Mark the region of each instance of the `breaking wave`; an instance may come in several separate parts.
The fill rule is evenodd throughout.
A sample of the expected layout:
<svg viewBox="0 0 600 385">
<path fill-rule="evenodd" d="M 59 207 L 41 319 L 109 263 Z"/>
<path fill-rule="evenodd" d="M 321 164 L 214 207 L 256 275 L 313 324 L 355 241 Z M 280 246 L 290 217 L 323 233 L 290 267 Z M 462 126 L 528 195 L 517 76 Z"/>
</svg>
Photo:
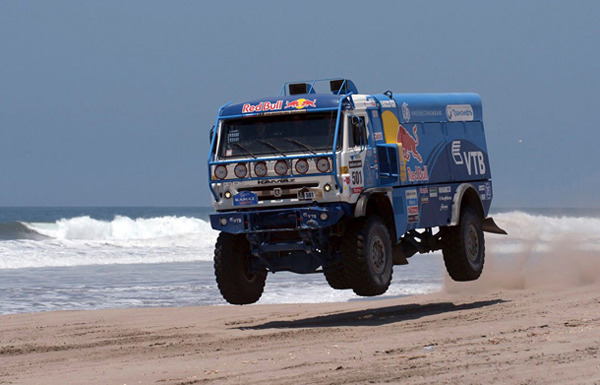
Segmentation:
<svg viewBox="0 0 600 385">
<path fill-rule="evenodd" d="M 113 220 L 107 221 L 94 219 L 88 216 L 62 219 L 52 223 L 14 223 L 2 224 L 2 241 L 0 241 L 0 269 L 91 265 L 184 262 L 203 260 L 211 260 L 217 234 L 207 221 L 198 218 L 167 216 L 163 217 L 134 219 L 123 216 L 116 216 Z"/>
<path fill-rule="evenodd" d="M 97 220 L 85 215 L 48 223 L 34 223 L 16 222 L 0 224 L 0 269 L 64 266 L 149 263 L 160 263 L 202 261 L 212 261 L 217 234 L 206 220 L 182 216 L 165 216 L 150 218 L 132 218 L 125 216 L 116 216 L 111 220 Z M 508 236 L 486 234 L 486 247 L 488 255 L 497 257 L 528 253 L 546 255 L 557 248 L 557 244 L 595 253 L 600 251 L 600 218 L 535 215 L 516 211 L 493 215 L 497 223 L 508 232 Z M 413 260 L 423 257 L 416 254 L 409 262 L 414 265 Z M 402 269 L 412 269 L 408 266 Z"/>
</svg>

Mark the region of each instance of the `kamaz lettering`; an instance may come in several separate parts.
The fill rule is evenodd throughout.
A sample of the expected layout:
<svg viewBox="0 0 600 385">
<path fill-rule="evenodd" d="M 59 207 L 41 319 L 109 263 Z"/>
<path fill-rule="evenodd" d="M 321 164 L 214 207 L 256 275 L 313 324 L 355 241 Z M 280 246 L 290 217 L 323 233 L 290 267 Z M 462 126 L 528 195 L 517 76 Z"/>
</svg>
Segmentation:
<svg viewBox="0 0 600 385">
<path fill-rule="evenodd" d="M 329 79 L 321 81 L 286 83 L 278 96 L 250 102 L 226 105 L 221 108 L 212 134 L 208 161 L 209 185 L 216 213 L 210 216 L 212 228 L 221 231 L 215 246 L 214 263 L 217 284 L 224 299 L 233 305 L 257 302 L 262 295 L 268 272 L 289 271 L 300 274 L 322 272 L 333 289 L 351 289 L 359 296 L 373 296 L 385 293 L 390 285 L 393 265 L 406 265 L 413 255 L 441 249 L 448 274 L 457 282 L 479 279 L 484 263 L 484 232 L 504 233 L 488 215 L 492 198 L 492 182 L 483 126 L 481 98 L 475 94 L 461 93 L 443 94 L 359 93 L 353 82 L 347 79 Z"/>
</svg>

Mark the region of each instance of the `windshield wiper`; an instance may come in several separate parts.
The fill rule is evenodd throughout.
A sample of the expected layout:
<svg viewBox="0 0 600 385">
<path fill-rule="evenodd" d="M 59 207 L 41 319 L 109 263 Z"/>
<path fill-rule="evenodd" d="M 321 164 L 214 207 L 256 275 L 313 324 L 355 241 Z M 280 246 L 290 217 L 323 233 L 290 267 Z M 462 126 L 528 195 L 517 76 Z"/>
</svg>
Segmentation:
<svg viewBox="0 0 600 385">
<path fill-rule="evenodd" d="M 286 156 L 286 154 L 279 148 L 273 144 L 265 140 L 261 139 L 258 139 L 256 140 L 263 144 L 275 150 L 280 153 L 284 156 Z"/>
<path fill-rule="evenodd" d="M 244 146 L 238 143 L 232 142 L 234 143 L 230 143 L 230 145 L 235 146 L 238 148 L 242 149 L 244 151 L 249 155 L 255 159 L 257 158 L 255 155 Z"/>
<path fill-rule="evenodd" d="M 313 154 L 316 154 L 316 152 L 313 148 L 308 145 L 301 142 L 297 140 L 288 138 L 284 138 L 284 140 L 297 145 L 307 150 Z"/>
</svg>

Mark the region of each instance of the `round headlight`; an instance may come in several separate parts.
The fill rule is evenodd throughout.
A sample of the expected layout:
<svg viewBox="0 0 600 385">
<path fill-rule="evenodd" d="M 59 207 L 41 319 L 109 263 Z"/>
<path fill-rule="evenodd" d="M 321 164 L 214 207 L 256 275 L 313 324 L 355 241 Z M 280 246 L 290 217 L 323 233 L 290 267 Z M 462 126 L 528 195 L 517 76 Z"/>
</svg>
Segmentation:
<svg viewBox="0 0 600 385">
<path fill-rule="evenodd" d="M 263 177 L 267 175 L 267 167 L 265 162 L 259 162 L 255 164 L 254 169 L 255 174 L 259 177 Z"/>
<path fill-rule="evenodd" d="M 226 178 L 227 174 L 227 170 L 226 166 L 222 165 L 219 165 L 215 168 L 214 173 L 214 174 L 216 178 L 221 180 Z"/>
<path fill-rule="evenodd" d="M 332 188 L 330 184 L 325 184 L 324 186 L 324 190 L 327 192 L 331 191 Z"/>
<path fill-rule="evenodd" d="M 232 195 L 232 194 L 228 189 L 224 194 L 225 198 L 227 199 L 231 199 Z"/>
<path fill-rule="evenodd" d="M 245 178 L 248 172 L 246 165 L 242 163 L 238 163 L 235 167 L 234 170 L 234 174 L 239 178 Z"/>
<path fill-rule="evenodd" d="M 317 162 L 317 168 L 320 172 L 324 173 L 329 171 L 330 167 L 330 163 L 328 159 L 326 158 L 319 158 Z"/>
<path fill-rule="evenodd" d="M 295 167 L 296 172 L 300 174 L 305 174 L 308 172 L 309 166 L 308 162 L 304 159 L 301 159 L 296 162 Z"/>
<path fill-rule="evenodd" d="M 288 171 L 288 166 L 287 162 L 283 160 L 280 160 L 276 162 L 275 167 L 275 171 L 278 175 L 282 176 L 286 174 Z"/>
</svg>

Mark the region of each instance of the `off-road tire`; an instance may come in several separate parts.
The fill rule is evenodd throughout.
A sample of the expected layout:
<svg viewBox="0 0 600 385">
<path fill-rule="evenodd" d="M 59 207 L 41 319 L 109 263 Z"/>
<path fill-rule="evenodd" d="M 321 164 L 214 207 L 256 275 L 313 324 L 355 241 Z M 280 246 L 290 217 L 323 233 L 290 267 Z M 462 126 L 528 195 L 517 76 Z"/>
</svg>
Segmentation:
<svg viewBox="0 0 600 385">
<path fill-rule="evenodd" d="M 331 288 L 339 290 L 349 289 L 352 287 L 348 282 L 345 270 L 342 264 L 341 264 L 324 267 L 324 274 L 327 281 Z"/>
<path fill-rule="evenodd" d="M 342 241 L 342 251 L 346 276 L 349 284 L 355 293 L 362 296 L 373 296 L 380 295 L 386 292 L 391 282 L 393 270 L 392 249 L 389 232 L 383 221 L 377 215 L 366 218 L 359 218 L 350 220 Z"/>
<path fill-rule="evenodd" d="M 225 300 L 231 304 L 241 305 L 254 303 L 260 299 L 264 288 L 267 274 L 266 270 L 256 273 L 250 273 L 249 266 L 251 255 L 249 242 L 244 235 L 238 235 L 221 232 L 218 237 L 215 247 L 214 258 L 214 267 L 217 284 L 221 294 Z"/>
<path fill-rule="evenodd" d="M 477 214 L 474 208 L 470 206 L 466 206 L 461 209 L 459 225 L 454 226 L 442 227 L 442 248 L 443 256 L 447 272 L 454 281 L 470 281 L 478 279 L 483 270 L 485 255 L 485 245 L 481 219 Z"/>
</svg>

